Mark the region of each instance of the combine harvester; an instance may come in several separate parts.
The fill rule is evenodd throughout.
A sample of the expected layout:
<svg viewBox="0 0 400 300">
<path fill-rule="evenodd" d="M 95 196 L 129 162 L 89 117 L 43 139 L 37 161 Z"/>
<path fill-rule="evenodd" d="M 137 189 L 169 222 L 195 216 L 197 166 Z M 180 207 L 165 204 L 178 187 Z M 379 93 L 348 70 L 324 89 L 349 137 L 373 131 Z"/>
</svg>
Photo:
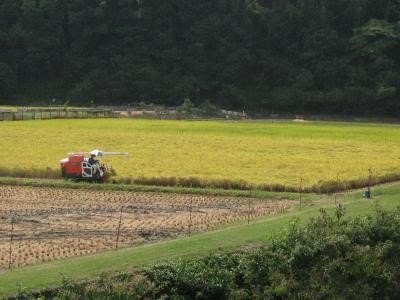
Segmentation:
<svg viewBox="0 0 400 300">
<path fill-rule="evenodd" d="M 107 180 L 110 176 L 114 174 L 112 167 L 104 164 L 100 164 L 95 158 L 106 156 L 127 156 L 129 153 L 119 152 L 106 152 L 99 150 L 94 150 L 90 152 L 86 152 L 68 153 L 68 158 L 63 159 L 60 161 L 61 167 L 61 171 L 62 177 L 75 180 L 85 180 L 93 182 L 99 182 L 101 183 Z M 91 156 L 86 158 L 85 156 Z"/>
</svg>

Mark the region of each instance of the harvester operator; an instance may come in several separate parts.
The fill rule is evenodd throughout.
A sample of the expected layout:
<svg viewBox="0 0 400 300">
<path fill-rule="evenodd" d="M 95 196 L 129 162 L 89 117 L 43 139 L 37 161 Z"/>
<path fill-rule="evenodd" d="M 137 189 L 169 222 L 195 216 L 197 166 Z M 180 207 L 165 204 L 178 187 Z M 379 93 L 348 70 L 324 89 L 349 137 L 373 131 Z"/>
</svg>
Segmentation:
<svg viewBox="0 0 400 300">
<path fill-rule="evenodd" d="M 99 168 L 98 163 L 100 162 L 94 158 L 97 157 L 93 154 L 91 154 L 89 160 L 88 158 L 88 163 L 92 166 L 94 173 L 98 173 L 97 172 Z"/>
</svg>

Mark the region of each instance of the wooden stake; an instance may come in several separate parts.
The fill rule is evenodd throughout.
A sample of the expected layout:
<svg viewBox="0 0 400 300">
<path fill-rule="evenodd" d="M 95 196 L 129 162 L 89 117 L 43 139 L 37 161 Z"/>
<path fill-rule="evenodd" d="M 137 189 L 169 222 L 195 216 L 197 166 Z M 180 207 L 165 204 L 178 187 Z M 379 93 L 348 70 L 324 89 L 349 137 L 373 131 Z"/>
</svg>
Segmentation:
<svg viewBox="0 0 400 300">
<path fill-rule="evenodd" d="M 9 263 L 8 268 L 11 269 L 12 261 L 12 244 L 13 240 L 14 224 L 14 219 L 12 216 L 11 221 L 11 228 L 10 239 L 9 256 Z"/>
<path fill-rule="evenodd" d="M 20 260 L 21 252 L 20 254 L 21 246 L 22 237 L 20 237 L 18 243 L 18 250 L 17 263 L 17 267 L 20 267 Z"/>
</svg>

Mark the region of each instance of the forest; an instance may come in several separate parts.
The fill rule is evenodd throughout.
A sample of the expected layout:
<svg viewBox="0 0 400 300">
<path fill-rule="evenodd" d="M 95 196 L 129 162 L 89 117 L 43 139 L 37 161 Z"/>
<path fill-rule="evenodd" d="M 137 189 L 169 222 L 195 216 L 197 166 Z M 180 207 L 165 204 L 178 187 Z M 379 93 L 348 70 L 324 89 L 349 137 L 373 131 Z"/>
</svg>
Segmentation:
<svg viewBox="0 0 400 300">
<path fill-rule="evenodd" d="M 325 114 L 367 116 L 397 116 L 400 110 L 400 0 L 168 0 L 0 0 L 0 104 L 47 104 L 54 98 L 58 104 L 82 105 L 93 104 L 117 105 L 143 102 L 173 106 L 181 105 L 185 99 L 190 99 L 196 106 L 206 102 L 222 108 L 270 113 Z"/>
</svg>

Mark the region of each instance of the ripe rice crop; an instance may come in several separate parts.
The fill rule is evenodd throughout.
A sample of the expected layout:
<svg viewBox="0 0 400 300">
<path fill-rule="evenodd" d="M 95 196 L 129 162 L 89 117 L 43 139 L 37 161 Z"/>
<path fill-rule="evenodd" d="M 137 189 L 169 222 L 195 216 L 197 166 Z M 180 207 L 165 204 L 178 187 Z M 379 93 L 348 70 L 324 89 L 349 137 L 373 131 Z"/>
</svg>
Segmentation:
<svg viewBox="0 0 400 300">
<path fill-rule="evenodd" d="M 374 182 L 386 182 L 400 179 L 400 129 L 398 125 L 356 124 L 346 123 L 284 122 L 185 121 L 137 120 L 123 119 L 105 120 L 60 120 L 13 122 L 0 122 L 0 175 L 40 177 L 57 177 L 59 173 L 59 160 L 66 156 L 67 151 L 88 151 L 98 148 L 107 151 L 124 151 L 130 153 L 129 157 L 115 157 L 102 159 L 112 165 L 117 172 L 116 181 L 163 185 L 203 186 L 232 188 L 247 188 L 255 185 L 267 190 L 297 190 L 302 177 L 305 189 L 327 191 L 331 188 L 350 188 L 365 185 L 368 174 L 368 168 L 372 169 Z"/>
</svg>

